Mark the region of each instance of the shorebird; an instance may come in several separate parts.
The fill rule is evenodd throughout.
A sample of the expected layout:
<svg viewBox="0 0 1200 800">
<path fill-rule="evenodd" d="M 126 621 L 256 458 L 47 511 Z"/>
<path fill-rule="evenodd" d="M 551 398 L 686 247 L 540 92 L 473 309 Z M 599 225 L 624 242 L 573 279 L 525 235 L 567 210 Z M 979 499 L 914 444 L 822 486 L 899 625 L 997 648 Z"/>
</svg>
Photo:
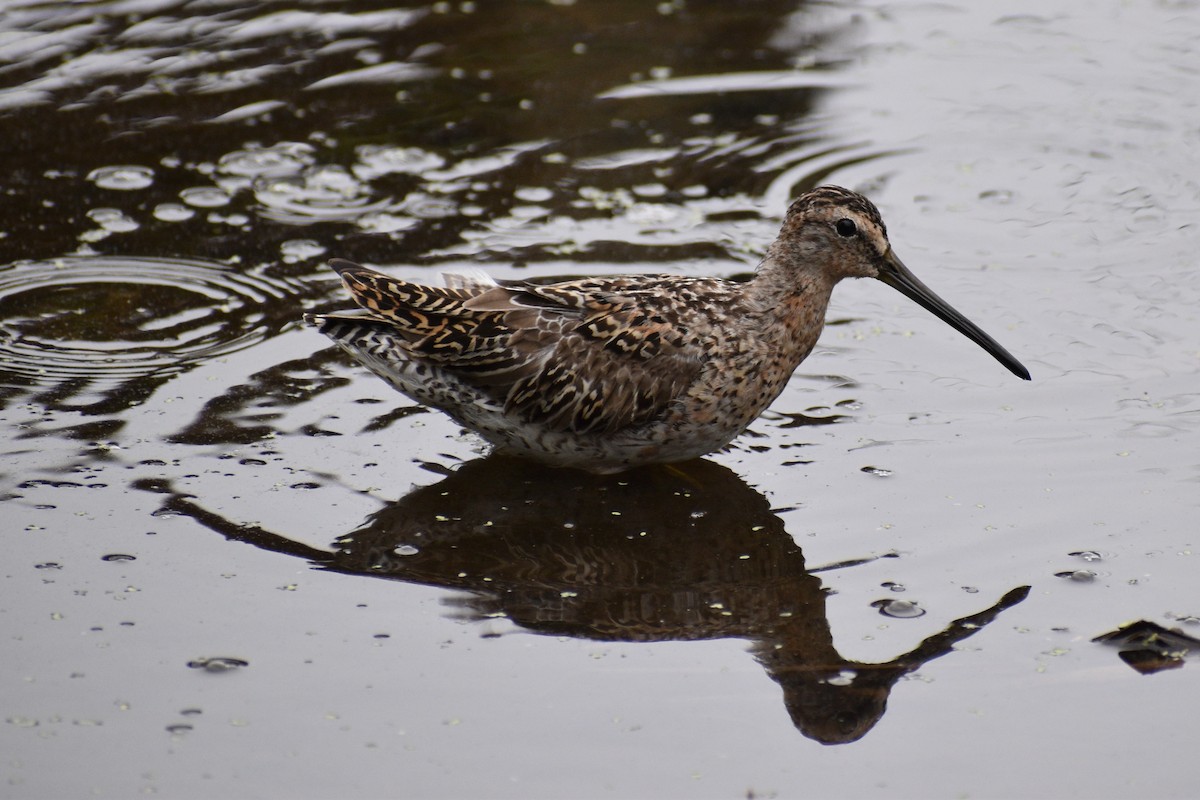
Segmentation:
<svg viewBox="0 0 1200 800">
<path fill-rule="evenodd" d="M 771 404 L 818 341 L 833 287 L 844 278 L 873 277 L 900 291 L 982 347 L 1019 378 L 1029 380 L 1029 372 L 1010 353 L 916 278 L 893 252 L 878 208 L 860 194 L 831 185 L 805 193 L 790 205 L 781 230 L 749 281 L 675 275 L 591 277 L 546 285 L 494 281 L 482 274 L 445 274 L 445 288 L 407 282 L 338 258 L 329 262 L 361 309 L 350 312 L 307 314 L 304 319 L 396 389 L 423 404 L 440 409 L 493 444 L 496 451 L 598 473 L 613 473 L 644 464 L 679 462 L 718 450 L 738 436 Z"/>
</svg>

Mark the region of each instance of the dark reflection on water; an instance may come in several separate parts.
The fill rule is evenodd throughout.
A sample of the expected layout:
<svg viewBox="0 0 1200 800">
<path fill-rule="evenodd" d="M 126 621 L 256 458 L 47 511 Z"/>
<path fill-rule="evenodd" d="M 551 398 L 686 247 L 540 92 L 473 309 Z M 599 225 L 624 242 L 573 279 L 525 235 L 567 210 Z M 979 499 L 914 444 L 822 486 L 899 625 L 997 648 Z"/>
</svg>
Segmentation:
<svg viewBox="0 0 1200 800">
<path fill-rule="evenodd" d="M 535 633 L 608 641 L 649 642 L 736 638 L 749 640 L 754 657 L 783 689 L 784 704 L 798 730 L 825 745 L 853 742 L 865 735 L 883 715 L 891 688 L 903 676 L 944 655 L 1028 595 L 1028 587 L 1016 587 L 989 608 L 958 620 L 886 663 L 864 663 L 843 658 L 835 648 L 825 608 L 827 593 L 765 498 L 724 467 L 702 459 L 671 468 L 644 468 L 621 476 L 597 477 L 500 456 L 468 463 L 437 484 L 417 490 L 372 515 L 362 527 L 338 539 L 333 552 L 316 549 L 254 526 L 240 526 L 160 483 L 140 487 L 168 494 L 163 508 L 188 516 L 226 537 L 303 558 L 325 570 L 406 581 L 467 592 L 448 601 L 458 615 L 480 620 L 502 616 Z"/>
</svg>

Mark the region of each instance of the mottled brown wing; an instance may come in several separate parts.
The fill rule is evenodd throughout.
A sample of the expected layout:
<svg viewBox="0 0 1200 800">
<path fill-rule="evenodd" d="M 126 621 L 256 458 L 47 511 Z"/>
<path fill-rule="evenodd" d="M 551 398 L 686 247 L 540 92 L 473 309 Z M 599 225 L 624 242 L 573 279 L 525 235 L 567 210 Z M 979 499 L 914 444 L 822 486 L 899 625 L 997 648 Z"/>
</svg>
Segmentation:
<svg viewBox="0 0 1200 800">
<path fill-rule="evenodd" d="M 702 362 L 685 355 L 683 328 L 658 307 L 667 307 L 655 277 L 592 279 L 549 285 L 488 286 L 478 281 L 453 281 L 448 288 L 412 284 L 341 260 L 333 264 L 358 304 L 376 318 L 388 322 L 404 340 L 409 354 L 481 389 L 505 405 L 505 411 L 557 431 L 610 433 L 654 419 L 694 381 Z"/>
<path fill-rule="evenodd" d="M 331 265 L 339 274 L 355 301 L 375 319 L 388 324 L 391 331 L 405 343 L 405 350 L 410 356 L 433 363 L 472 383 L 494 384 L 489 375 L 519 367 L 508 342 L 514 332 L 505 325 L 502 314 L 470 311 L 465 306 L 466 301 L 493 287 L 471 279 L 449 279 L 449 287 L 438 287 L 404 281 L 343 260 L 332 260 Z"/>
<path fill-rule="evenodd" d="M 514 368 L 506 372 L 505 409 L 556 431 L 611 433 L 652 420 L 696 380 L 702 362 L 685 354 L 682 329 L 659 310 L 667 305 L 660 294 L 648 290 L 656 278 L 587 279 L 545 286 L 499 287 L 465 303 L 468 309 L 503 315 L 504 325 L 514 332 L 507 343 L 514 356 Z"/>
</svg>

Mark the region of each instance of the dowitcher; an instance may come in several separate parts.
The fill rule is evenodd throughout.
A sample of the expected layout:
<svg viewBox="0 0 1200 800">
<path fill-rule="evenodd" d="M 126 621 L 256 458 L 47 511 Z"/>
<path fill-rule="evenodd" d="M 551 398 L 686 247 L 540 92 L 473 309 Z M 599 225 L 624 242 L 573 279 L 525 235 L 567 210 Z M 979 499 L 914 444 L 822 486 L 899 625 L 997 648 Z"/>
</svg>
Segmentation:
<svg viewBox="0 0 1200 800">
<path fill-rule="evenodd" d="M 745 430 L 773 401 L 817 342 L 833 288 L 844 277 L 875 277 L 917 302 L 986 350 L 1018 377 L 1029 380 L 1029 373 L 1011 354 L 917 279 L 893 252 L 879 211 L 867 198 L 843 188 L 825 185 L 801 196 L 789 207 L 781 230 L 748 282 L 670 275 L 593 277 L 545 285 L 522 282 L 498 283 L 482 275 L 446 274 L 444 289 L 400 280 L 341 259 L 330 261 L 361 311 L 305 315 L 304 319 L 401 392 L 445 413 L 494 444 L 497 451 L 601 473 L 616 472 L 642 464 L 678 462 L 720 449 Z"/>
</svg>

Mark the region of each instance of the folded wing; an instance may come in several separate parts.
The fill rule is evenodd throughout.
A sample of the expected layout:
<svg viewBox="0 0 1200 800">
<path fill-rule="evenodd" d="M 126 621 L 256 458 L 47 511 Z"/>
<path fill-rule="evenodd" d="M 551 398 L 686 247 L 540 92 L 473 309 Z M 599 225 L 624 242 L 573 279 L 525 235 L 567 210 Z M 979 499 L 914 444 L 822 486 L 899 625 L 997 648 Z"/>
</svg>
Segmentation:
<svg viewBox="0 0 1200 800">
<path fill-rule="evenodd" d="M 683 355 L 687 328 L 657 313 L 651 300 L 661 278 L 595 278 L 542 286 L 524 283 L 500 286 L 478 275 L 447 277 L 448 287 L 434 287 L 403 281 L 342 260 L 332 263 L 356 301 L 376 323 L 387 325 L 410 359 L 427 363 L 453 378 L 472 385 L 504 405 L 505 411 L 552 430 L 579 433 L 612 433 L 656 419 L 693 382 L 701 367 L 700 361 Z"/>
</svg>

